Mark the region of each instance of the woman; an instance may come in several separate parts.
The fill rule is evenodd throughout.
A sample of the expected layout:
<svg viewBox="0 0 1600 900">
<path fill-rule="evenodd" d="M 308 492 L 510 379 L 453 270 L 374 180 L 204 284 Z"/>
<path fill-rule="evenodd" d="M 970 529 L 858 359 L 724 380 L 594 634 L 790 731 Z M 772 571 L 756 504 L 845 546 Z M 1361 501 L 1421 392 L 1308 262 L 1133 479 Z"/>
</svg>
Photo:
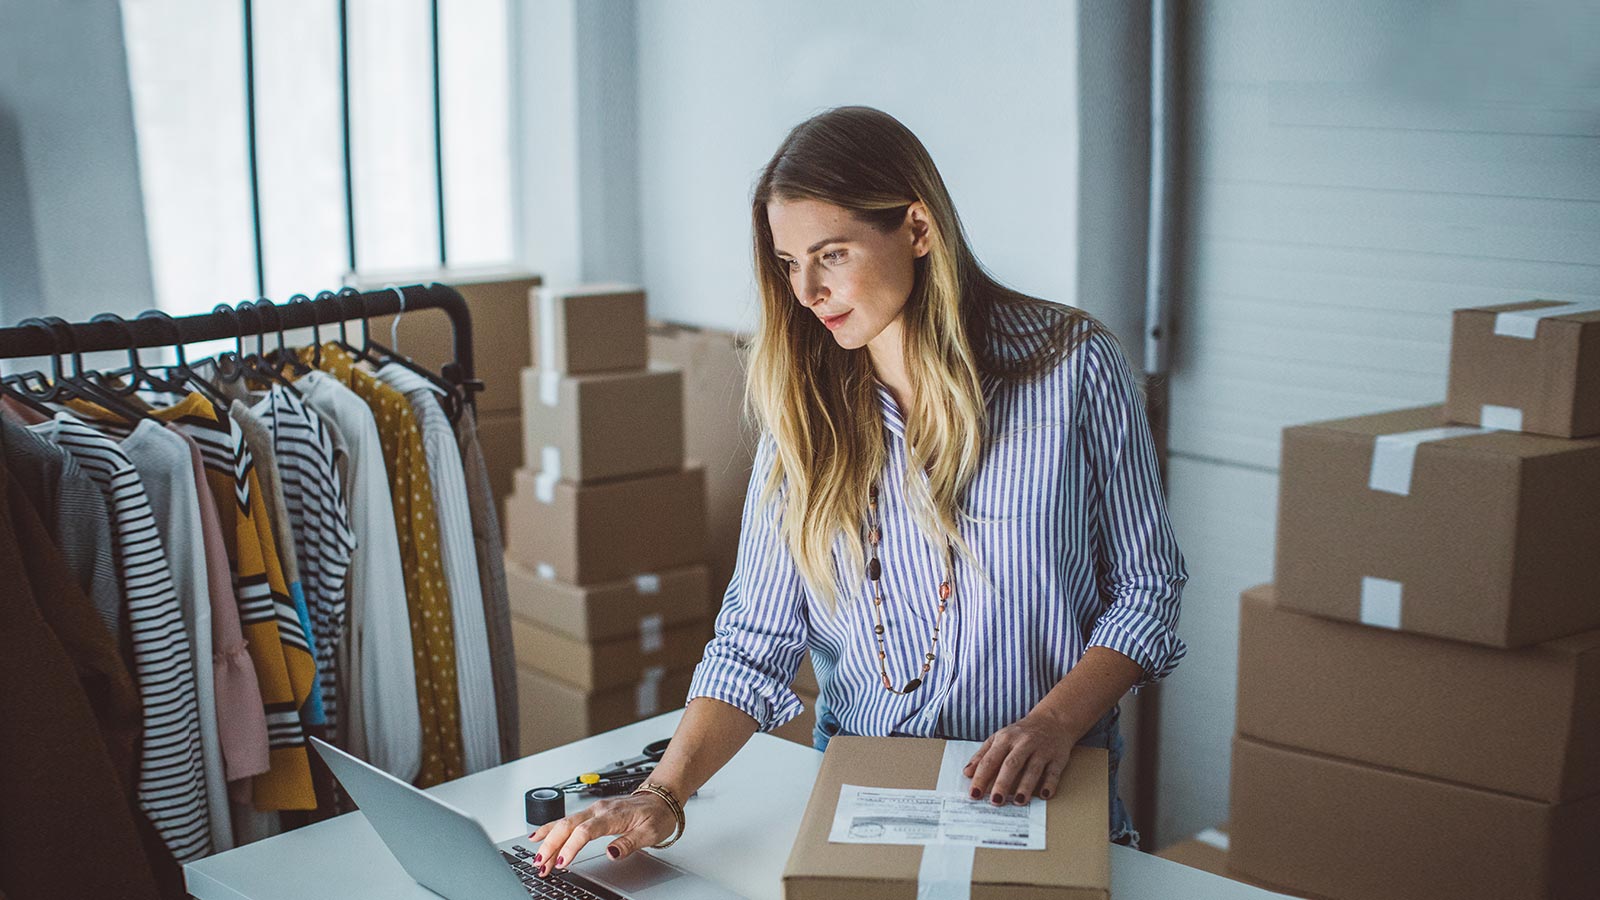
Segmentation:
<svg viewBox="0 0 1600 900">
<path fill-rule="evenodd" d="M 1115 788 L 1118 756 L 1117 703 L 1126 692 L 1169 674 L 1186 650 L 1174 632 L 1186 571 L 1168 521 L 1141 396 L 1112 337 L 1087 313 L 1012 292 L 986 274 L 968 247 L 942 180 L 920 141 L 898 121 L 877 110 L 850 106 L 825 112 L 793 128 L 768 164 L 754 191 L 752 211 L 762 321 L 750 357 L 747 393 L 761 427 L 734 573 L 671 746 L 640 793 L 602 801 L 534 832 L 541 872 L 568 866 L 588 840 L 611 834 L 614 859 L 680 832 L 680 806 L 758 730 L 770 730 L 802 712 L 789 686 L 808 648 L 821 686 L 814 743 L 820 750 L 836 734 L 933 736 L 984 741 L 966 768 L 973 794 L 996 804 L 1051 797 L 1074 744 L 1111 750 L 1112 841 L 1137 843 Z"/>
</svg>

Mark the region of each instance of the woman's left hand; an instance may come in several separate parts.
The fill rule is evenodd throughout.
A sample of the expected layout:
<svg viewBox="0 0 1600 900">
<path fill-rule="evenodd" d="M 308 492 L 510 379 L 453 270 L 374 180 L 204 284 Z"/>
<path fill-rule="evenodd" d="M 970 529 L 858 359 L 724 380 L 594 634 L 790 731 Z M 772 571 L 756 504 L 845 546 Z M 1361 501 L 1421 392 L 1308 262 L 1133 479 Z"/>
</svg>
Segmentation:
<svg viewBox="0 0 1600 900">
<path fill-rule="evenodd" d="M 1059 779 L 1066 767 L 1074 744 L 1082 737 L 1060 719 L 1037 709 L 1019 721 L 996 732 L 987 739 L 965 767 L 964 774 L 972 779 L 971 798 L 976 799 L 988 794 L 991 803 L 997 806 L 1007 803 L 1026 804 L 1035 796 L 1048 800 L 1055 793 Z"/>
</svg>

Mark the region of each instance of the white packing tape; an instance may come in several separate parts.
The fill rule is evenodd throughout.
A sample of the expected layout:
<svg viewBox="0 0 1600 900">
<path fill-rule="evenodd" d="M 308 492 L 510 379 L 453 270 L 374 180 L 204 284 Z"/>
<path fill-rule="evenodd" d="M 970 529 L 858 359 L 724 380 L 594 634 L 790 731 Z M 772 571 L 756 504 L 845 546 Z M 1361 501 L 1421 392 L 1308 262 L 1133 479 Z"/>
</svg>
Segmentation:
<svg viewBox="0 0 1600 900">
<path fill-rule="evenodd" d="M 554 487 L 559 479 L 555 474 L 548 472 L 540 472 L 535 478 L 535 491 L 537 500 L 547 505 L 553 503 L 554 495 Z"/>
<path fill-rule="evenodd" d="M 1229 835 L 1215 828 L 1207 828 L 1196 835 L 1195 840 L 1226 852 L 1229 848 Z"/>
<path fill-rule="evenodd" d="M 1494 331 L 1495 335 L 1527 339 L 1536 339 L 1538 324 L 1542 319 L 1600 311 L 1600 300 L 1594 301 L 1566 302 L 1556 306 L 1501 312 L 1495 315 Z"/>
<path fill-rule="evenodd" d="M 660 666 L 652 666 L 645 669 L 640 680 L 636 686 L 636 714 L 640 717 L 653 716 L 659 712 L 659 687 L 666 670 Z"/>
<path fill-rule="evenodd" d="M 916 900 L 970 900 L 975 847 L 951 844 L 925 846 L 920 860 Z M 962 773 L 966 764 L 982 745 L 980 742 L 949 740 L 945 745 L 935 789 L 939 792 L 966 795 L 970 790 L 970 780 Z"/>
<path fill-rule="evenodd" d="M 556 580 L 556 572 L 553 566 L 547 563 L 539 563 L 536 567 L 536 573 L 540 578 L 548 580 Z"/>
<path fill-rule="evenodd" d="M 1365 575 L 1361 582 L 1360 615 L 1362 624 L 1394 630 L 1400 629 L 1403 588 L 1402 582 Z"/>
<path fill-rule="evenodd" d="M 1403 495 L 1409 494 L 1417 446 L 1424 443 L 1489 432 L 1494 429 L 1465 426 L 1449 426 L 1378 436 L 1375 441 L 1369 476 L 1369 489 Z"/>
<path fill-rule="evenodd" d="M 549 372 L 559 371 L 559 367 L 555 364 L 555 353 L 556 341 L 554 315 L 555 311 L 555 296 L 553 291 L 545 286 L 541 286 L 535 289 L 538 300 L 539 346 L 539 358 L 538 363 L 541 370 Z"/>
<path fill-rule="evenodd" d="M 552 371 L 540 371 L 539 376 L 539 391 L 541 403 L 548 407 L 555 407 L 559 405 L 559 393 L 561 378 L 561 373 Z"/>
<path fill-rule="evenodd" d="M 661 614 L 650 614 L 639 618 L 640 648 L 641 654 L 653 654 L 659 652 L 664 645 L 664 638 L 663 619 Z"/>
<path fill-rule="evenodd" d="M 1482 404 L 1480 411 L 1480 425 L 1485 428 L 1509 431 L 1522 431 L 1523 415 L 1520 408 L 1488 404 Z"/>
<path fill-rule="evenodd" d="M 653 573 L 646 573 L 635 576 L 634 585 L 636 592 L 640 594 L 654 594 L 659 593 L 661 586 L 660 576 Z"/>
</svg>

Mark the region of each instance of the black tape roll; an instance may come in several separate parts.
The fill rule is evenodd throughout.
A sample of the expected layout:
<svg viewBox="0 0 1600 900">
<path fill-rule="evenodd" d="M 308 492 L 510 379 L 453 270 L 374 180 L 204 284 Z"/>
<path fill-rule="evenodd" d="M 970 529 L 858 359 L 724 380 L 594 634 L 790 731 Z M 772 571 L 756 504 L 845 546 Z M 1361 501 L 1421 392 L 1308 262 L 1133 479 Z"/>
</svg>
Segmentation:
<svg viewBox="0 0 1600 900">
<path fill-rule="evenodd" d="M 565 817 L 564 792 L 555 787 L 537 787 L 525 793 L 526 822 L 534 828 Z"/>
</svg>

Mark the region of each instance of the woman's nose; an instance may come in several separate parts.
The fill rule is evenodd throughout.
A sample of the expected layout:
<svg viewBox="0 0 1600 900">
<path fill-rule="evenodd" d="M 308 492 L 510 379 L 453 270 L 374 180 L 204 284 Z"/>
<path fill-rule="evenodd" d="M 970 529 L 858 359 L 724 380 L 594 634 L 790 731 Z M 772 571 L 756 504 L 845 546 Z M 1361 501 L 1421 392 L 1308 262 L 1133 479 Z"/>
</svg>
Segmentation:
<svg viewBox="0 0 1600 900">
<path fill-rule="evenodd" d="M 798 277 L 799 282 L 797 296 L 802 304 L 808 308 L 813 307 L 823 299 L 825 292 L 821 280 L 813 274 L 802 271 Z"/>
</svg>

